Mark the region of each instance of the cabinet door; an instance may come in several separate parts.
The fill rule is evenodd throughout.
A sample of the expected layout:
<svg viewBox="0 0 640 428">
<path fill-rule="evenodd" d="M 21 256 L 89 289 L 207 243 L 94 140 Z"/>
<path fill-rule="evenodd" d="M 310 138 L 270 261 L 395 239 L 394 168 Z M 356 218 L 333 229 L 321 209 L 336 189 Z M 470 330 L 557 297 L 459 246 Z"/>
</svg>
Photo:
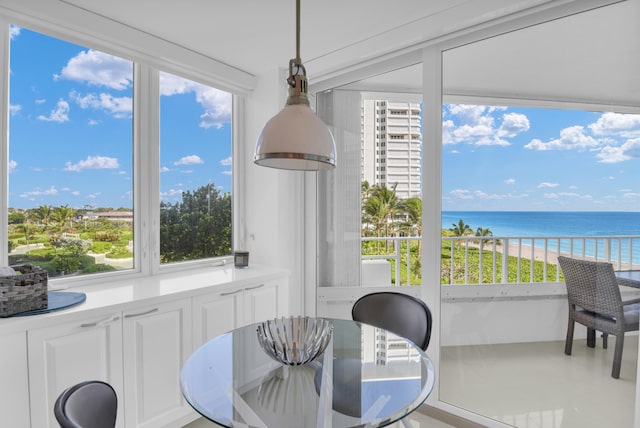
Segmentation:
<svg viewBox="0 0 640 428">
<path fill-rule="evenodd" d="M 211 293 L 207 295 L 194 298 L 194 329 L 195 347 L 198 347 L 213 338 L 242 325 L 243 309 L 243 288 L 233 287 Z"/>
<path fill-rule="evenodd" d="M 123 378 L 122 343 L 122 324 L 120 312 L 104 316 L 89 318 L 85 320 L 28 331 L 28 344 L 29 378 L 32 427 L 53 428 L 59 427 L 53 413 L 54 404 L 59 394 L 68 387 L 85 380 L 101 380 L 110 383 L 117 392 L 120 404 L 125 402 L 122 385 Z M 124 419 L 119 407 L 117 422 L 117 426 L 122 428 Z"/>
<path fill-rule="evenodd" d="M 245 325 L 279 317 L 288 315 L 288 307 L 287 303 L 288 295 L 285 283 L 279 280 L 272 280 L 244 287 L 244 301 Z"/>
<path fill-rule="evenodd" d="M 192 348 L 191 331 L 191 299 L 183 299 L 177 301 L 139 308 L 127 311 L 123 314 L 124 372 L 124 388 L 127 401 L 124 411 L 126 427 L 159 427 L 170 421 L 179 419 L 193 412 L 183 397 L 180 386 L 180 373 L 183 363 L 190 354 Z"/>
<path fill-rule="evenodd" d="M 29 402 L 28 367 L 27 356 L 27 346 L 26 331 L 21 332 L 0 336 L 0 362 L 2 369 L 0 369 L 0 411 L 1 425 L 9 427 L 30 427 Z"/>
</svg>

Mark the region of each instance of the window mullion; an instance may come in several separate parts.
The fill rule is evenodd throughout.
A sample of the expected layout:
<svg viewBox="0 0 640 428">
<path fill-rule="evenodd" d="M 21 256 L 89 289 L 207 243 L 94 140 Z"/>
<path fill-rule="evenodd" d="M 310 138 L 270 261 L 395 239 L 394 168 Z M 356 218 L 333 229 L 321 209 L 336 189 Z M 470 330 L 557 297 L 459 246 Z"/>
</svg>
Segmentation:
<svg viewBox="0 0 640 428">
<path fill-rule="evenodd" d="M 157 273 L 159 266 L 159 223 L 160 213 L 159 152 L 159 71 L 143 64 L 135 64 L 134 71 L 134 165 L 134 196 L 135 230 L 141 233 L 135 233 L 135 245 L 136 259 L 140 263 L 135 267 L 144 274 L 152 274 Z"/>
<path fill-rule="evenodd" d="M 9 34 L 9 23 L 0 17 L 0 25 L 2 29 L 0 33 L 0 102 L 2 114 L 0 114 L 0 129 L 4 130 L 8 130 L 8 116 L 7 110 L 9 107 L 9 52 L 10 39 Z M 0 205 L 3 207 L 9 207 L 8 185 L 9 163 L 8 131 L 2 132 L 0 143 L 0 191 L 2 203 Z M 4 266 L 8 265 L 8 212 L 6 208 L 0 210 L 0 240 L 3 244 L 0 247 L 0 266 Z"/>
</svg>

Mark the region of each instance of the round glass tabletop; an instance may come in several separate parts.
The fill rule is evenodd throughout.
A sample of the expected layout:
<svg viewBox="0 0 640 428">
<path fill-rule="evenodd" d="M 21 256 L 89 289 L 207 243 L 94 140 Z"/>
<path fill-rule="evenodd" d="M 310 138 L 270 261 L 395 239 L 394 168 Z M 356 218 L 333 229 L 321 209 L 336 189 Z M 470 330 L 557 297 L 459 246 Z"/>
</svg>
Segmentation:
<svg viewBox="0 0 640 428">
<path fill-rule="evenodd" d="M 426 400 L 434 385 L 434 370 L 431 362 L 424 352 L 409 341 L 382 329 L 349 320 L 330 319 L 333 326 L 333 336 L 324 352 L 311 362 L 300 366 L 286 366 L 271 359 L 262 349 L 257 338 L 257 324 L 246 326 L 214 338 L 197 349 L 184 364 L 181 375 L 181 383 L 183 394 L 192 407 L 206 418 L 224 426 L 277 427 L 374 427 L 388 425 L 406 416 Z"/>
</svg>

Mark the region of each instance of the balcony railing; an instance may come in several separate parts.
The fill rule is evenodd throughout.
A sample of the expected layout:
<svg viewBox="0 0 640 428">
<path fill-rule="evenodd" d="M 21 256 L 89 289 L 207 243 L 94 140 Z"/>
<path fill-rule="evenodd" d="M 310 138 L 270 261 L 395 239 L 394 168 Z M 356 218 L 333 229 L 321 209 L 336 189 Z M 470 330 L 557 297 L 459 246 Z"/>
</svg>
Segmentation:
<svg viewBox="0 0 640 428">
<path fill-rule="evenodd" d="M 616 270 L 640 269 L 640 236 L 602 236 L 502 237 L 496 236 L 486 237 L 467 236 L 463 237 L 442 237 L 441 284 L 463 284 L 551 283 L 561 281 L 561 273 L 557 266 L 557 255 L 591 260 L 612 262 Z M 362 237 L 362 260 L 388 260 L 392 267 L 392 283 L 396 285 L 420 285 L 420 257 L 421 245 L 419 237 Z"/>
</svg>

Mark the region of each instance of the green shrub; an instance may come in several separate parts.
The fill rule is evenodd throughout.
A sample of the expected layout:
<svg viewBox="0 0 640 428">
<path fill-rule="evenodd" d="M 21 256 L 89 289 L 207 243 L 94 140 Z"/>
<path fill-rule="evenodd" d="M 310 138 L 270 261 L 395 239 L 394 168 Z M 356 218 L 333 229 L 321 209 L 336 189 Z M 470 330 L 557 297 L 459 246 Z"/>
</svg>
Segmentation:
<svg viewBox="0 0 640 428">
<path fill-rule="evenodd" d="M 116 269 L 115 267 L 105 264 L 94 264 L 92 265 L 87 267 L 81 270 L 81 274 L 86 274 L 102 272 L 115 271 Z"/>
<path fill-rule="evenodd" d="M 71 256 L 62 256 L 58 255 L 53 258 L 52 262 L 54 267 L 57 272 L 63 273 L 67 275 L 74 273 L 78 271 L 80 266 L 80 262 L 79 258 Z"/>
<path fill-rule="evenodd" d="M 110 252 L 106 254 L 106 257 L 114 259 L 127 258 L 128 258 L 132 257 L 132 253 L 129 251 L 124 247 L 113 247 L 113 248 Z"/>
<path fill-rule="evenodd" d="M 109 252 L 113 246 L 114 245 L 110 242 L 103 242 L 95 241 L 97 242 L 93 242 L 91 249 L 94 253 L 101 254 Z"/>
<path fill-rule="evenodd" d="M 96 232 L 94 239 L 95 241 L 112 242 L 116 242 L 120 241 L 121 237 L 119 233 L 115 232 Z"/>
</svg>

